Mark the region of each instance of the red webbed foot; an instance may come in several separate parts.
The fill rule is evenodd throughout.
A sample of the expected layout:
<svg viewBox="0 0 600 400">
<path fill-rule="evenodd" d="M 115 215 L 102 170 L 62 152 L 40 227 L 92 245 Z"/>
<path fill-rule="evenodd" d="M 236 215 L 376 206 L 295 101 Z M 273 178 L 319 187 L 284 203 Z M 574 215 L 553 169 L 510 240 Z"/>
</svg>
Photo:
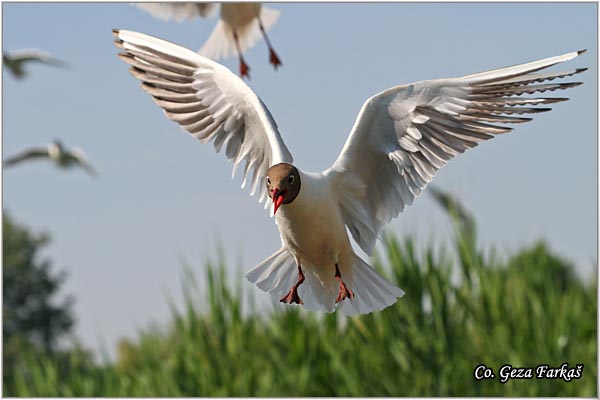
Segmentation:
<svg viewBox="0 0 600 400">
<path fill-rule="evenodd" d="M 276 71 L 278 67 L 282 65 L 282 63 L 280 59 L 272 48 L 270 48 L 270 62 L 273 66 Z"/>
<path fill-rule="evenodd" d="M 338 295 L 335 302 L 338 303 L 348 298 L 353 299 L 355 295 L 354 294 L 352 290 L 350 290 L 342 280 L 338 265 L 336 264 L 336 268 L 335 277 L 339 282 L 339 290 Z"/>
<path fill-rule="evenodd" d="M 296 303 L 297 304 L 304 304 L 297 292 L 297 286 L 295 285 L 288 293 L 288 294 L 281 298 L 279 302 L 290 304 Z"/>
<path fill-rule="evenodd" d="M 305 278 L 300 265 L 298 265 L 298 279 L 297 281 L 287 294 L 280 299 L 280 302 L 290 304 L 296 303 L 297 304 L 304 304 L 300 298 L 297 292 L 299 286 L 304 282 Z"/>
<path fill-rule="evenodd" d="M 246 63 L 243 58 L 240 58 L 240 75 L 243 79 L 245 77 L 249 79 L 250 79 L 250 75 L 249 74 L 250 68 Z"/>
</svg>

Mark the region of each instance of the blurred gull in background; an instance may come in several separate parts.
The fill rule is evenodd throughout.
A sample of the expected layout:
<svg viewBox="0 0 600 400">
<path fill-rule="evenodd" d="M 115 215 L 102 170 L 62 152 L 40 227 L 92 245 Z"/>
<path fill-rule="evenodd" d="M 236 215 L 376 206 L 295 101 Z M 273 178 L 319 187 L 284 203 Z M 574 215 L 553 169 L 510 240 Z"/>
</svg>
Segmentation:
<svg viewBox="0 0 600 400">
<path fill-rule="evenodd" d="M 237 53 L 240 63 L 240 75 L 248 78 L 250 68 L 243 58 L 242 53 L 254 46 L 262 34 L 269 49 L 270 62 L 276 70 L 282 63 L 274 50 L 266 33 L 275 24 L 281 12 L 263 6 L 259 3 L 249 3 L 221 3 L 220 19 L 212 33 L 198 53 L 204 56 L 215 60 L 229 58 Z M 161 3 L 135 3 L 136 6 L 156 17 L 165 20 L 173 19 L 178 22 L 188 19 L 192 19 L 199 16 L 205 18 L 213 15 L 218 3 L 188 3 L 165 2 Z"/>
<path fill-rule="evenodd" d="M 16 78 L 21 79 L 28 75 L 24 67 L 27 64 L 34 62 L 45 64 L 58 67 L 65 67 L 67 66 L 66 62 L 53 57 L 49 53 L 34 49 L 23 49 L 7 53 L 3 53 L 3 64 Z"/>
<path fill-rule="evenodd" d="M 59 168 L 68 168 L 79 167 L 84 169 L 90 176 L 97 177 L 97 172 L 90 164 L 85 153 L 82 149 L 75 147 L 69 149 L 65 148 L 61 141 L 55 140 L 44 147 L 34 147 L 27 149 L 4 160 L 3 167 L 11 167 L 20 163 L 35 160 L 48 159 L 55 163 Z"/>
</svg>

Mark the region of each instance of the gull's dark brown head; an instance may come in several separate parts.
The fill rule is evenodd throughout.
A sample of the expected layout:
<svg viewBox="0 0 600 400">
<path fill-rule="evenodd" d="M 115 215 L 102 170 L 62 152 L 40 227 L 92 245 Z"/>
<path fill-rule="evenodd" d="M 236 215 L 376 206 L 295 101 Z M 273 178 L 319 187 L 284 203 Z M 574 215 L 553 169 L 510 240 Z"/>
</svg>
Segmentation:
<svg viewBox="0 0 600 400">
<path fill-rule="evenodd" d="M 299 171 L 292 165 L 288 163 L 280 163 L 270 167 L 267 172 L 266 183 L 269 197 L 272 199 L 274 206 L 274 212 L 275 214 L 281 204 L 290 204 L 298 195 L 300 190 L 301 184 Z"/>
</svg>

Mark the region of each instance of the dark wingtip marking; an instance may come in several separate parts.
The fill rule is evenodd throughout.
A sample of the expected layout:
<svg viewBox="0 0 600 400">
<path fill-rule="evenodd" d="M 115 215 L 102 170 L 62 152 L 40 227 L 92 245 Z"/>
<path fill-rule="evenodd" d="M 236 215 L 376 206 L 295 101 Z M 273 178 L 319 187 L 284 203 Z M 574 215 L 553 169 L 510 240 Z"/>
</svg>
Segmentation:
<svg viewBox="0 0 600 400">
<path fill-rule="evenodd" d="M 115 39 L 117 40 L 113 40 L 115 41 L 113 42 L 116 47 L 120 49 L 125 50 L 125 49 L 123 45 L 123 41 L 120 39 Z"/>
<path fill-rule="evenodd" d="M 119 35 L 119 31 L 121 30 L 117 29 L 112 29 L 112 32 L 114 36 L 118 36 Z"/>
<path fill-rule="evenodd" d="M 580 55 L 586 52 L 588 50 L 586 49 L 582 49 L 584 50 L 580 50 L 576 53 L 579 55 Z"/>
<path fill-rule="evenodd" d="M 132 59 L 134 59 L 130 54 L 121 52 L 117 55 L 120 59 L 126 63 L 130 64 Z"/>
<path fill-rule="evenodd" d="M 580 68 L 576 69 L 576 73 L 580 73 L 588 70 L 587 66 L 586 68 Z"/>
</svg>

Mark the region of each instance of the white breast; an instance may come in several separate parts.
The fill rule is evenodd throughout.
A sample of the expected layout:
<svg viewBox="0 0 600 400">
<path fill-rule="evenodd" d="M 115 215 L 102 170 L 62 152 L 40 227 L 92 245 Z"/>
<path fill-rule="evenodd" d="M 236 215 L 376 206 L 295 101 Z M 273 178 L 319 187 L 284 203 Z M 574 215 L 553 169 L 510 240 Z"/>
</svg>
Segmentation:
<svg viewBox="0 0 600 400">
<path fill-rule="evenodd" d="M 317 267 L 325 267 L 334 268 L 336 263 L 344 264 L 352 258 L 352 249 L 336 199 L 328 182 L 319 174 L 306 173 L 300 172 L 301 188 L 299 194 L 292 203 L 282 205 L 276 215 L 277 224 L 283 241 L 299 261 L 305 260 Z"/>
</svg>

